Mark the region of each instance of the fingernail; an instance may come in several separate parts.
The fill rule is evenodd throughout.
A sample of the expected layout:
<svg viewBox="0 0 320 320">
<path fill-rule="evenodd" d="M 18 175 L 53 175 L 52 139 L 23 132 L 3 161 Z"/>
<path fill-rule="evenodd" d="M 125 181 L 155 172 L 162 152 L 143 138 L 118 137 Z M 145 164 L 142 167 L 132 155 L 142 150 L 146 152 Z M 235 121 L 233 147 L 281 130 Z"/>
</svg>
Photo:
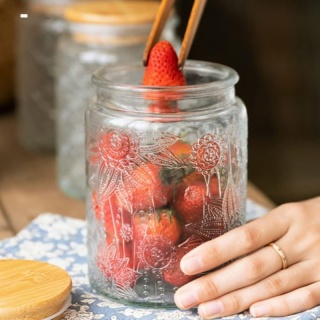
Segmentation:
<svg viewBox="0 0 320 320">
<path fill-rule="evenodd" d="M 206 318 L 211 317 L 212 317 L 223 312 L 223 305 L 221 301 L 217 300 L 215 301 L 208 302 L 199 306 L 198 311 L 200 315 Z"/>
<path fill-rule="evenodd" d="M 267 306 L 265 305 L 256 305 L 251 307 L 250 308 L 250 314 L 255 317 L 267 316 L 269 312 L 269 310 Z"/>
<path fill-rule="evenodd" d="M 191 258 L 186 258 L 181 260 L 180 266 L 182 271 L 187 274 L 193 274 L 202 271 L 202 264 L 200 260 L 198 258 L 194 257 L 189 257 Z"/>
<path fill-rule="evenodd" d="M 180 293 L 177 291 L 174 297 L 176 305 L 181 309 L 187 309 L 197 305 L 197 299 L 193 292 L 194 291 L 187 291 Z"/>
</svg>

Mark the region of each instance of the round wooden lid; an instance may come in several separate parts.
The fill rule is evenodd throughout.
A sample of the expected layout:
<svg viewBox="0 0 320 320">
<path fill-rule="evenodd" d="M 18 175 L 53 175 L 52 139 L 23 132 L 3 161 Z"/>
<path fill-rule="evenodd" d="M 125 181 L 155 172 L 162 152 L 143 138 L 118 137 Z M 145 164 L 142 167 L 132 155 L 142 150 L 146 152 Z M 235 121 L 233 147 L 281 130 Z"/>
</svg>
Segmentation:
<svg viewBox="0 0 320 320">
<path fill-rule="evenodd" d="M 159 1 L 136 1 L 130 0 L 123 1 L 115 0 L 111 0 L 106 2 L 95 2 L 89 1 L 71 4 L 65 9 L 65 18 L 71 22 L 98 24 L 133 24 L 152 23 L 156 15 L 159 5 Z"/>
<path fill-rule="evenodd" d="M 30 320 L 35 319 L 43 319 L 57 313 L 62 307 L 64 302 L 69 295 L 72 285 L 71 279 L 67 272 L 56 266 L 44 262 L 28 260 L 0 260 L 0 319 L 26 319 Z"/>
</svg>

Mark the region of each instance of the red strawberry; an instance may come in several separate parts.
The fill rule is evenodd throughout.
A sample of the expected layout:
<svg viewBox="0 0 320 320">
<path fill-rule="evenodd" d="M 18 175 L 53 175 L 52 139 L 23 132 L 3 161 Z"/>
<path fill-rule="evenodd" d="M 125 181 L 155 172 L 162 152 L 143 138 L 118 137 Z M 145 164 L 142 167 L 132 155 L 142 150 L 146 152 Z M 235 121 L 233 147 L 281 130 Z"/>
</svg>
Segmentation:
<svg viewBox="0 0 320 320">
<path fill-rule="evenodd" d="M 134 211 L 139 210 L 144 210 L 151 207 L 154 208 L 159 208 L 167 204 L 169 199 L 171 198 L 172 190 L 172 186 L 168 185 L 164 185 L 161 179 L 160 174 L 161 167 L 155 165 L 150 163 L 146 163 L 148 164 L 143 164 L 135 169 L 129 176 L 125 177 L 124 182 L 127 191 Z"/>
<path fill-rule="evenodd" d="M 180 111 L 175 102 L 173 103 L 168 102 L 170 101 L 165 100 L 161 100 L 150 104 L 148 108 L 148 112 L 153 113 L 171 113 L 178 112 Z M 162 122 L 167 122 L 171 120 L 169 119 L 165 119 L 167 120 L 162 120 Z M 149 120 L 152 121 L 152 119 Z"/>
<path fill-rule="evenodd" d="M 173 205 L 173 207 L 182 219 L 185 224 L 192 223 L 196 222 L 201 220 L 203 216 L 203 208 L 204 202 L 206 198 L 207 187 L 204 179 L 202 175 L 196 172 L 193 172 L 184 178 L 182 182 L 177 186 L 175 198 Z M 218 182 L 216 177 L 211 177 L 209 185 L 210 196 L 215 196 L 219 194 L 218 187 Z"/>
<path fill-rule="evenodd" d="M 124 208 L 120 206 L 116 196 L 114 194 L 107 199 L 98 203 L 98 201 L 95 192 L 92 197 L 96 219 L 102 222 L 105 230 L 106 234 L 107 243 L 109 244 L 116 239 L 121 242 L 123 241 L 127 243 L 132 241 L 131 216 L 129 212 Z"/>
<path fill-rule="evenodd" d="M 127 244 L 123 246 L 114 242 L 110 244 L 105 246 L 101 246 L 98 250 L 97 258 L 97 265 L 108 281 L 120 287 L 124 288 L 128 287 L 132 287 L 140 275 L 133 269 L 132 258 L 132 249 L 131 244 Z"/>
<path fill-rule="evenodd" d="M 189 282 L 194 279 L 195 279 L 195 275 L 187 275 L 182 272 L 180 268 L 180 262 L 182 258 L 186 253 L 182 248 L 179 248 L 177 252 L 176 261 L 172 264 L 171 268 L 165 271 L 164 274 L 164 280 L 168 283 L 176 287 L 179 287 Z"/>
<path fill-rule="evenodd" d="M 126 209 L 119 208 L 118 212 L 110 212 L 106 214 L 104 222 L 105 229 L 107 236 L 107 242 L 109 243 L 115 240 L 119 241 L 123 243 L 130 243 L 132 240 L 131 216 L 131 215 Z"/>
<path fill-rule="evenodd" d="M 174 245 L 178 242 L 181 234 L 181 227 L 177 219 L 172 214 L 170 210 L 163 209 L 152 213 L 148 212 L 140 212 L 135 215 L 133 222 L 134 243 L 135 253 L 137 259 L 136 264 L 139 269 L 147 267 L 158 268 L 167 266 L 171 261 L 174 249 Z"/>
<path fill-rule="evenodd" d="M 179 287 L 189 282 L 198 277 L 197 275 L 187 275 L 183 273 L 180 267 L 180 262 L 183 256 L 194 248 L 201 244 L 203 242 L 194 236 L 191 237 L 181 244 L 178 247 L 175 258 L 170 264 L 164 273 L 164 280 L 168 283 L 176 287 Z"/>
<path fill-rule="evenodd" d="M 147 66 L 145 72 L 143 80 L 143 85 L 154 86 L 182 86 L 186 84 L 184 76 L 181 70 L 178 69 L 178 59 L 177 55 L 172 46 L 168 41 L 160 41 L 154 46 L 150 52 Z"/>
<path fill-rule="evenodd" d="M 135 215 L 133 223 L 134 225 L 134 235 L 135 241 L 139 241 L 138 242 L 146 237 L 151 237 L 160 235 L 173 245 L 178 241 L 181 233 L 181 229 L 177 219 L 173 216 L 171 211 L 167 209 L 161 209 L 151 213 L 149 212 L 140 212 Z"/>
<path fill-rule="evenodd" d="M 181 140 L 176 141 L 173 145 L 169 147 L 169 150 L 175 155 L 183 159 L 188 157 L 191 151 L 191 145 L 188 143 Z"/>
<path fill-rule="evenodd" d="M 186 85 L 186 81 L 182 72 L 178 67 L 178 57 L 171 44 L 167 41 L 159 41 L 152 49 L 149 55 L 148 64 L 145 71 L 143 79 L 143 85 L 152 86 L 181 86 Z M 172 95 L 168 92 L 163 93 L 158 92 L 147 93 L 146 97 L 157 101 L 150 104 L 148 111 L 154 113 L 170 113 L 179 112 L 176 101 L 176 95 Z"/>
</svg>

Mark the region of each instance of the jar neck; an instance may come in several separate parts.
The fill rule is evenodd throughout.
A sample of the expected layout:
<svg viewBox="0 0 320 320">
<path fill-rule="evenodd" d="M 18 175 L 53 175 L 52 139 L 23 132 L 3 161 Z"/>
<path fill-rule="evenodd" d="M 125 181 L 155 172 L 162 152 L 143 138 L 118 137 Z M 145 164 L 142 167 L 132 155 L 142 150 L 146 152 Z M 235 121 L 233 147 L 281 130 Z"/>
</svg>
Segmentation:
<svg viewBox="0 0 320 320">
<path fill-rule="evenodd" d="M 225 109 L 234 104 L 236 100 L 235 89 L 234 85 L 238 82 L 238 74 L 232 69 L 222 65 L 212 63 L 197 61 L 187 61 L 183 69 L 187 84 L 186 86 L 172 87 L 153 87 L 141 85 L 145 68 L 141 64 L 137 65 L 111 66 L 97 71 L 93 77 L 93 81 L 97 86 L 97 94 L 96 98 L 99 105 L 103 108 L 134 113 L 146 113 L 151 105 L 157 104 L 156 110 L 161 110 L 158 106 L 162 104 L 166 105 L 165 109 L 172 113 L 172 105 L 175 112 L 191 114 L 198 112 L 210 112 L 219 109 Z"/>
<path fill-rule="evenodd" d="M 70 23 L 69 28 L 70 34 L 74 41 L 81 43 L 97 43 L 115 45 L 129 45 L 142 44 L 147 42 L 148 34 L 151 28 L 151 24 L 119 25 L 106 25 L 96 24 L 74 23 Z"/>
<path fill-rule="evenodd" d="M 234 104 L 236 100 L 235 87 L 233 86 L 223 89 L 213 91 L 208 95 L 200 95 L 187 92 L 188 88 L 186 85 L 185 94 L 170 92 L 144 92 L 140 94 L 136 92 L 131 92 L 129 87 L 126 93 L 115 92 L 112 88 L 108 89 L 99 87 L 97 89 L 96 100 L 98 104 L 104 105 L 107 100 L 108 102 L 108 108 L 119 111 L 123 111 L 137 113 L 145 113 L 147 109 L 147 106 L 153 105 L 158 103 L 160 104 L 164 101 L 170 105 L 178 106 L 179 112 L 189 113 L 211 111 L 225 109 Z"/>
</svg>

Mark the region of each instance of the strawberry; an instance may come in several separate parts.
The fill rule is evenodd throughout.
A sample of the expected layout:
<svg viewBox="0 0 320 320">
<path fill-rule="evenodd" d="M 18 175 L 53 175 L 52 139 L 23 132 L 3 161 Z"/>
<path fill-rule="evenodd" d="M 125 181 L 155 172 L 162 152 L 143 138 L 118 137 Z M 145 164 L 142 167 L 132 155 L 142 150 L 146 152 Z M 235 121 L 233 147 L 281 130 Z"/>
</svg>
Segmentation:
<svg viewBox="0 0 320 320">
<path fill-rule="evenodd" d="M 126 210 L 120 207 L 119 210 L 112 213 L 110 211 L 106 213 L 104 220 L 104 224 L 105 230 L 107 237 L 107 242 L 109 243 L 115 239 L 122 242 L 128 243 L 132 241 L 131 217 L 131 214 Z"/>
<path fill-rule="evenodd" d="M 152 86 L 182 86 L 186 85 L 186 81 L 182 72 L 178 67 L 178 57 L 171 44 L 167 41 L 160 41 L 154 46 L 150 52 L 147 67 L 146 67 L 143 79 L 143 85 Z M 153 92 L 147 94 L 146 98 L 156 100 L 156 102 L 151 103 L 148 108 L 148 112 L 155 113 L 170 113 L 179 112 L 176 101 L 176 97 L 169 97 L 172 95 L 168 92 L 163 93 Z"/>
<path fill-rule="evenodd" d="M 171 192 L 167 199 L 168 199 L 168 203 L 171 208 L 173 197 L 175 193 L 176 186 L 182 181 L 185 176 L 194 171 L 188 160 L 191 148 L 190 144 L 181 140 L 177 140 L 175 143 L 168 147 L 167 151 L 163 153 L 163 157 L 171 157 L 178 164 L 174 170 L 169 167 L 162 167 L 160 174 L 161 180 L 164 181 L 166 185 L 171 186 Z"/>
<path fill-rule="evenodd" d="M 180 226 L 178 221 L 169 209 L 160 209 L 151 213 L 149 212 L 140 212 L 135 215 L 133 222 L 134 235 L 135 241 L 139 242 L 146 237 L 152 237 L 160 235 L 166 239 L 168 243 L 175 244 L 178 240 L 180 236 L 181 232 Z"/>
<path fill-rule="evenodd" d="M 92 197 L 95 215 L 96 219 L 102 222 L 105 230 L 107 242 L 109 245 L 115 238 L 119 241 L 129 242 L 132 241 L 131 218 L 129 211 L 119 205 L 117 198 L 114 194 L 107 199 L 98 203 L 97 198 L 95 192 Z"/>
<path fill-rule="evenodd" d="M 133 170 L 130 175 L 125 177 L 124 182 L 132 207 L 134 211 L 140 210 L 144 210 L 151 207 L 154 208 L 159 208 L 167 204 L 169 199 L 171 198 L 172 191 L 172 187 L 170 185 L 166 185 L 162 182 L 160 174 L 161 167 L 150 163 L 146 163 L 141 165 Z"/>
<path fill-rule="evenodd" d="M 165 100 L 161 100 L 150 104 L 148 107 L 148 112 L 153 113 L 171 113 L 178 112 L 180 111 L 175 102 L 174 103 L 170 103 L 170 101 Z M 167 122 L 170 120 L 163 120 L 160 122 Z M 150 121 L 152 121 L 151 119 Z"/>
<path fill-rule="evenodd" d="M 207 196 L 206 197 L 207 187 L 205 181 L 202 175 L 196 172 L 193 172 L 185 177 L 182 182 L 178 185 L 176 190 L 175 199 L 173 205 L 174 210 L 179 214 L 185 224 L 192 223 L 199 221 L 203 218 L 203 206 Z M 210 196 L 216 196 L 219 194 L 218 187 L 218 183 L 217 178 L 211 177 L 209 185 Z"/>
<path fill-rule="evenodd" d="M 132 287 L 138 278 L 139 278 L 140 274 L 133 269 L 132 258 L 132 248 L 131 244 L 127 244 L 123 246 L 113 242 L 105 246 L 100 246 L 98 249 L 98 253 L 96 259 L 97 265 L 101 272 L 104 274 L 108 281 L 122 288 Z"/>
<path fill-rule="evenodd" d="M 178 247 L 175 258 L 172 261 L 168 267 L 164 272 L 164 280 L 175 287 L 179 287 L 193 280 L 199 276 L 196 275 L 187 275 L 183 273 L 180 267 L 180 262 L 183 256 L 194 248 L 201 244 L 203 242 L 199 239 L 194 236 L 191 237 L 181 244 Z"/>
<path fill-rule="evenodd" d="M 180 158 L 184 159 L 188 157 L 191 151 L 191 145 L 188 143 L 181 140 L 179 140 L 169 147 L 169 149 L 172 153 Z"/>
<path fill-rule="evenodd" d="M 170 261 L 174 250 L 174 246 L 179 240 L 181 233 L 181 227 L 177 219 L 173 216 L 171 211 L 167 209 L 161 209 L 153 212 L 140 212 L 135 215 L 133 222 L 134 250 L 135 249 L 137 268 L 143 268 L 147 267 L 158 268 L 168 265 Z"/>
<path fill-rule="evenodd" d="M 172 46 L 168 41 L 160 41 L 154 46 L 150 52 L 147 66 L 145 72 L 143 80 L 143 85 L 154 86 L 182 86 L 186 84 L 184 76 L 182 72 L 178 67 L 178 59 L 177 55 Z"/>
</svg>

